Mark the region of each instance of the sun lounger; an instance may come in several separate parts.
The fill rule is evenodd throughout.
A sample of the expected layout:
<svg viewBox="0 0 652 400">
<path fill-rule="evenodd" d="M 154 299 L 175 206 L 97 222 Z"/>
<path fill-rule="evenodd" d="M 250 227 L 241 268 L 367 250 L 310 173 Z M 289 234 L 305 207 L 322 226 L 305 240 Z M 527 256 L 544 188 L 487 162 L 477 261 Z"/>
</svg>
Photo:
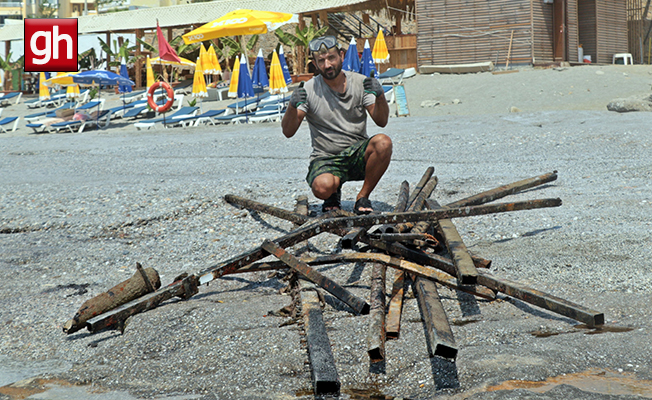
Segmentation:
<svg viewBox="0 0 652 400">
<path fill-rule="evenodd" d="M 99 110 L 102 110 L 103 108 L 104 103 L 105 99 L 101 98 L 103 99 L 95 100 L 94 100 L 82 105 L 75 108 L 76 111 L 84 111 L 91 110 L 94 108 L 98 108 L 99 106 Z"/>
<path fill-rule="evenodd" d="M 380 81 L 381 84 L 386 83 L 397 84 L 401 84 L 403 79 L 403 75 L 405 71 L 404 69 L 396 68 L 390 68 L 382 73 L 375 77 Z"/>
<path fill-rule="evenodd" d="M 12 124 L 13 124 L 13 126 L 11 130 L 12 132 L 16 130 L 20 117 L 6 117 L 1 119 L 0 120 L 0 131 L 1 129 L 3 133 L 8 133 L 6 127 Z"/>
<path fill-rule="evenodd" d="M 251 111 L 258 107 L 259 103 L 272 95 L 268 92 L 266 92 L 259 96 L 248 98 L 242 100 L 228 105 L 227 108 L 231 110 L 237 114 L 243 112 L 247 111 Z"/>
<path fill-rule="evenodd" d="M 110 123 L 112 112 L 109 110 L 103 110 L 99 111 L 96 111 L 90 114 L 88 119 L 84 120 L 72 120 L 54 123 L 48 126 L 50 132 L 54 131 L 58 132 L 62 130 L 67 130 L 74 134 L 75 130 L 79 133 L 83 132 L 86 127 L 91 127 L 106 128 Z"/>
<path fill-rule="evenodd" d="M 9 105 L 15 98 L 15 103 L 13 104 L 19 104 L 20 100 L 22 96 L 22 92 L 11 92 L 0 96 L 0 104 L 1 106 L 5 106 Z"/>
<path fill-rule="evenodd" d="M 76 103 L 74 102 L 69 102 L 64 104 L 55 110 L 45 111 L 28 115 L 23 118 L 28 122 L 33 122 L 45 118 L 52 118 L 56 117 L 56 111 L 61 110 L 69 109 L 74 107 Z"/>
<path fill-rule="evenodd" d="M 134 103 L 130 103 L 132 104 L 126 104 L 118 106 L 108 109 L 112 114 L 112 118 L 122 118 L 128 110 L 132 109 L 134 107 Z"/>
<path fill-rule="evenodd" d="M 183 94 L 188 95 L 192 93 L 193 80 L 189 79 L 181 82 L 175 86 L 174 86 L 173 90 L 176 98 L 177 93 L 178 94 Z"/>
<path fill-rule="evenodd" d="M 153 127 L 155 128 L 157 123 L 167 123 L 168 120 L 172 121 L 177 117 L 192 115 L 194 115 L 197 113 L 198 107 L 182 107 L 175 112 L 171 115 L 167 115 L 164 117 L 136 122 L 134 125 L 138 130 L 145 128 L 148 129 Z"/>
<path fill-rule="evenodd" d="M 215 125 L 213 118 L 225 113 L 225 109 L 220 109 L 216 110 L 210 110 L 198 115 L 190 116 L 181 116 L 170 122 L 165 124 L 166 127 L 181 126 L 185 127 L 190 126 L 197 126 L 201 123 L 209 123 Z"/>
<path fill-rule="evenodd" d="M 128 93 L 122 94 L 120 95 L 120 99 L 126 103 L 131 103 L 136 101 L 141 100 L 146 97 L 146 90 L 139 90 L 141 91 L 136 91 Z"/>
</svg>

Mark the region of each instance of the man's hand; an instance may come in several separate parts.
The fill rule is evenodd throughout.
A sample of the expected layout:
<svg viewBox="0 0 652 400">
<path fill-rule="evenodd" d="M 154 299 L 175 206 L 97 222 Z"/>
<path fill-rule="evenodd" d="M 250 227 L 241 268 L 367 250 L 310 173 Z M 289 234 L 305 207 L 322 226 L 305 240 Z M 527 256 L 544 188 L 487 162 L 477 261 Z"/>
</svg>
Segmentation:
<svg viewBox="0 0 652 400">
<path fill-rule="evenodd" d="M 290 105 L 294 107 L 294 108 L 298 108 L 298 106 L 307 102 L 307 93 L 305 89 L 303 87 L 303 82 L 301 82 L 300 86 L 296 89 L 293 92 L 290 101 Z"/>
<path fill-rule="evenodd" d="M 365 93 L 370 93 L 377 97 L 384 93 L 383 87 L 377 79 L 369 77 L 368 77 L 364 79 L 363 85 Z"/>
</svg>

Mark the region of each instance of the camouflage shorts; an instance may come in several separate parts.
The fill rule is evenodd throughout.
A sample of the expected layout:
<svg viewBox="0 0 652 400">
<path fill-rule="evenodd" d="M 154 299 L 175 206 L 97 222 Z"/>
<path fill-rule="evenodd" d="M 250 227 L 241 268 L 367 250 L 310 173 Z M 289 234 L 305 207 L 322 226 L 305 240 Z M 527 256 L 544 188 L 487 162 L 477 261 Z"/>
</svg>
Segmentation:
<svg viewBox="0 0 652 400">
<path fill-rule="evenodd" d="M 348 147 L 336 155 L 314 159 L 310 164 L 306 180 L 311 187 L 314 180 L 317 176 L 325 173 L 329 173 L 340 178 L 341 184 L 348 181 L 357 181 L 365 179 L 365 162 L 364 157 L 370 139 L 366 139 Z"/>
</svg>

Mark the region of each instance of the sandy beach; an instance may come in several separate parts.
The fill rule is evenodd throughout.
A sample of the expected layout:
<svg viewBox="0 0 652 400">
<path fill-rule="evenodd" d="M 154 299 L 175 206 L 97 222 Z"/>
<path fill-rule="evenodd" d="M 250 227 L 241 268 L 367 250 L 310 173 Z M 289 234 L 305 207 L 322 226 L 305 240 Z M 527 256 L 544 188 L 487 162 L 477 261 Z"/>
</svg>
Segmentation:
<svg viewBox="0 0 652 400">
<path fill-rule="evenodd" d="M 326 293 L 323 313 L 342 389 L 339 399 L 579 399 L 624 400 L 652 397 L 652 317 L 649 304 L 652 287 L 649 246 L 652 223 L 652 142 L 648 112 L 609 112 L 605 106 L 616 98 L 643 98 L 651 94 L 651 66 L 589 65 L 569 68 L 524 68 L 505 74 L 419 75 L 403 80 L 411 116 L 391 118 L 387 128 L 369 127 L 369 134 L 387 133 L 395 145 L 390 167 L 371 197 L 375 209 L 385 213 L 393 208 L 401 182 L 408 180 L 412 189 L 430 165 L 440 181 L 431 197 L 443 204 L 519 180 L 557 171 L 558 180 L 504 199 L 508 201 L 561 198 L 561 207 L 457 219 L 453 220 L 469 250 L 493 262 L 489 272 L 603 313 L 606 325 L 599 330 L 502 294 L 493 302 L 441 286 L 439 293 L 459 351 L 455 360 L 429 356 L 420 311 L 411 289 L 406 290 L 400 338 L 388 342 L 384 374 L 370 368 L 366 340 L 369 321 Z M 0 399 L 63 399 L 122 400 L 145 399 L 315 399 L 302 325 L 279 311 L 290 304 L 283 273 L 258 272 L 227 276 L 200 287 L 199 293 L 186 301 L 175 299 L 130 319 L 123 332 L 109 330 L 91 334 L 84 330 L 66 336 L 61 328 L 87 300 L 135 274 L 135 262 L 158 270 L 163 286 L 183 272 L 195 273 L 292 231 L 292 223 L 262 213 L 240 209 L 223 201 L 228 193 L 291 210 L 298 196 L 308 195 L 311 215 L 319 215 L 320 204 L 304 182 L 311 142 L 305 123 L 293 139 L 283 138 L 279 122 L 142 130 L 119 118 L 107 129 L 70 133 L 34 134 L 22 120 L 17 131 L 0 134 L 0 271 L 4 278 L 0 290 Z M 364 263 L 341 263 L 315 267 L 356 295 L 368 299 L 371 267 Z M 344 254 L 336 235 L 322 234 L 307 241 L 310 255 Z M 343 208 L 349 211 L 362 182 L 350 182 L 343 186 Z M 34 112 L 21 104 L 4 107 L 2 116 L 24 116 Z M 203 110 L 222 108 L 233 101 L 203 102 Z M 119 95 L 105 93 L 108 107 L 120 104 Z M 388 282 L 393 282 L 394 270 L 388 269 Z"/>
</svg>

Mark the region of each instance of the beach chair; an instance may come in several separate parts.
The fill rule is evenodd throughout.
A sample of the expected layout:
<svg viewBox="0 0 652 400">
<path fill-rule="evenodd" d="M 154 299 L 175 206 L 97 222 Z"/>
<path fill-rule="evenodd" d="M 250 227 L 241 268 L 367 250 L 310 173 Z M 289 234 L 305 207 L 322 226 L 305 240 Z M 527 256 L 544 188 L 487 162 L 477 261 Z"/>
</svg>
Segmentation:
<svg viewBox="0 0 652 400">
<path fill-rule="evenodd" d="M 134 103 L 129 103 L 131 104 L 125 104 L 114 107 L 108 109 L 112 114 L 112 118 L 123 118 L 126 112 L 134 107 Z"/>
<path fill-rule="evenodd" d="M 91 111 L 95 108 L 97 108 L 101 111 L 103 108 L 104 103 L 105 99 L 103 97 L 102 99 L 96 100 L 91 101 L 75 108 L 76 111 Z"/>
<path fill-rule="evenodd" d="M 197 113 L 198 107 L 182 107 L 175 112 L 171 115 L 166 115 L 163 119 L 163 117 L 147 120 L 141 121 L 134 123 L 134 127 L 135 127 L 139 130 L 144 128 L 148 129 L 153 127 L 156 128 L 156 124 L 165 122 L 167 125 L 167 121 L 171 121 L 177 117 L 192 115 L 194 115 Z"/>
<path fill-rule="evenodd" d="M 179 126 L 185 127 L 190 126 L 197 126 L 201 123 L 207 124 L 208 123 L 215 125 L 213 118 L 225 113 L 225 109 L 219 109 L 215 110 L 210 110 L 198 115 L 188 116 L 181 116 L 165 124 L 167 128 L 168 127 Z"/>
<path fill-rule="evenodd" d="M 63 120 L 62 122 L 60 118 L 52 117 L 44 118 L 38 121 L 29 123 L 27 123 L 25 127 L 33 129 L 34 133 L 47 133 L 52 132 L 52 129 L 49 127 L 54 123 L 68 122 Z"/>
<path fill-rule="evenodd" d="M 76 103 L 74 102 L 69 102 L 64 104 L 55 110 L 45 111 L 28 115 L 23 118 L 29 123 L 45 118 L 56 118 L 56 111 L 61 110 L 70 109 L 74 107 Z"/>
<path fill-rule="evenodd" d="M 173 89 L 175 97 L 179 94 L 181 94 L 188 95 L 192 93 L 193 79 L 188 79 L 190 80 L 185 80 L 176 85 Z"/>
<path fill-rule="evenodd" d="M 270 103 L 263 106 L 256 110 L 253 114 L 250 114 L 243 120 L 250 123 L 262 122 L 266 122 L 278 120 L 280 121 L 284 112 L 282 103 Z M 237 123 L 244 121 L 240 119 L 233 121 Z"/>
<path fill-rule="evenodd" d="M 395 101 L 394 85 L 382 85 L 386 99 L 389 104 L 393 104 Z"/>
<path fill-rule="evenodd" d="M 269 91 L 264 94 L 256 97 L 249 98 L 227 105 L 227 115 L 232 113 L 239 114 L 245 112 L 249 112 L 254 110 L 258 107 L 260 102 L 270 96 Z"/>
<path fill-rule="evenodd" d="M 22 92 L 11 92 L 5 94 L 0 97 L 0 106 L 8 106 L 15 98 L 15 103 L 13 104 L 19 104 L 20 100 L 22 96 Z"/>
<path fill-rule="evenodd" d="M 1 129 L 3 133 L 8 133 L 8 131 L 6 127 L 12 124 L 13 124 L 11 131 L 12 132 L 16 130 L 20 117 L 6 117 L 1 119 L 0 120 L 0 131 Z"/>
<path fill-rule="evenodd" d="M 50 103 L 50 99 L 46 100 L 41 100 L 38 98 L 34 98 L 36 99 L 29 100 L 24 102 L 25 106 L 26 104 L 28 108 L 38 108 Z M 51 97 L 60 95 L 61 93 L 65 93 L 65 90 L 61 90 L 51 94 Z"/>
<path fill-rule="evenodd" d="M 85 120 L 72 120 L 59 122 L 49 125 L 49 132 L 55 131 L 58 132 L 62 130 L 67 130 L 72 133 L 76 132 L 79 133 L 83 132 L 86 127 L 90 127 L 105 128 L 109 126 L 112 113 L 110 110 L 100 110 L 89 114 L 89 118 Z"/>
<path fill-rule="evenodd" d="M 381 84 L 388 83 L 393 84 L 391 85 L 398 84 L 402 84 L 403 76 L 405 72 L 405 69 L 395 68 L 390 68 L 382 73 L 376 76 L 376 80 L 377 78 Z"/>
<path fill-rule="evenodd" d="M 139 90 L 141 91 L 136 91 L 128 93 L 122 94 L 120 96 L 120 100 L 127 104 L 130 103 L 146 98 L 146 90 Z"/>
</svg>

